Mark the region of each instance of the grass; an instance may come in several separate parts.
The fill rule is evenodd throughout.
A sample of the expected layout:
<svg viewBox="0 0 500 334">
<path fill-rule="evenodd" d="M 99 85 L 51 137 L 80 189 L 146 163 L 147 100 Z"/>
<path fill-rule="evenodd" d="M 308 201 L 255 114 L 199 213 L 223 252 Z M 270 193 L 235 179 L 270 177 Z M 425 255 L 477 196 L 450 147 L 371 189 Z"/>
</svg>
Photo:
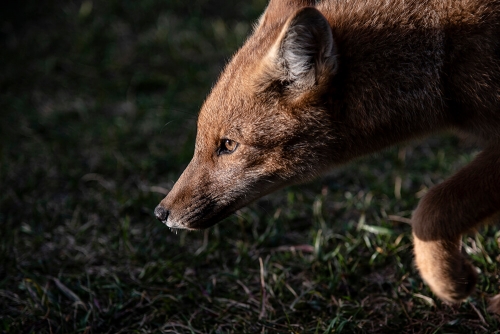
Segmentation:
<svg viewBox="0 0 500 334">
<path fill-rule="evenodd" d="M 97 1 L 67 2 L 52 0 L 42 7 L 32 0 L 6 6 L 2 14 L 0 66 L 0 281 L 0 331 L 4 333 L 145 333 L 149 332 L 178 333 L 490 333 L 500 330 L 499 319 L 486 311 L 487 298 L 498 292 L 499 232 L 493 227 L 482 228 L 481 233 L 464 237 L 464 249 L 481 272 L 476 293 L 459 307 L 442 304 L 423 284 L 413 264 L 410 227 L 407 222 L 421 195 L 472 159 L 477 149 L 451 136 L 432 138 L 420 143 L 398 147 L 358 161 L 308 185 L 290 187 L 264 198 L 205 232 L 175 234 L 154 219 L 152 211 L 188 163 L 193 151 L 196 113 L 225 62 L 242 43 L 265 6 L 265 0 L 241 1 Z"/>
</svg>

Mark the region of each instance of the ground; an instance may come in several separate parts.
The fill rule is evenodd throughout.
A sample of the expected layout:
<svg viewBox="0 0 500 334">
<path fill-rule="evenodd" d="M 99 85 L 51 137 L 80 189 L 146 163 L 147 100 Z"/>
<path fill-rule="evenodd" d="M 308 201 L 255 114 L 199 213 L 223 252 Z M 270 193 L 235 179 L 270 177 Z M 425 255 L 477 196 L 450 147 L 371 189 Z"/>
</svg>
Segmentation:
<svg viewBox="0 0 500 334">
<path fill-rule="evenodd" d="M 422 282 L 413 264 L 409 219 L 422 194 L 471 160 L 480 148 L 449 134 L 397 147 L 365 158 L 306 185 L 290 187 L 266 197 L 204 232 L 173 232 L 153 218 L 153 210 L 188 163 L 193 151 L 197 111 L 224 64 L 242 43 L 265 6 L 265 1 L 177 0 L 48 1 L 42 6 L 33 0 L 3 6 L 0 17 L 0 332 L 5 333 L 154 333 L 392 333 L 490 333 L 500 330 L 499 319 L 486 311 L 488 297 L 498 293 L 500 232 L 492 225 L 464 238 L 464 250 L 481 273 L 476 293 L 461 305 L 449 306 L 439 301 Z"/>
</svg>

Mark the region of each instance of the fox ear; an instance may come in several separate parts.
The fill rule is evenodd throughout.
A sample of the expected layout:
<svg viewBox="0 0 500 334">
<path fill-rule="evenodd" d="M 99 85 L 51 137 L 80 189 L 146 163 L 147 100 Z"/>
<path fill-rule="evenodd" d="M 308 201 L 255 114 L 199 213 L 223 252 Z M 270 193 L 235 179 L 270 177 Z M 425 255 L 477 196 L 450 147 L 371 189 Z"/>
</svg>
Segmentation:
<svg viewBox="0 0 500 334">
<path fill-rule="evenodd" d="M 294 16 L 288 20 L 280 35 L 277 42 L 271 50 L 269 55 L 270 65 L 274 73 L 272 75 L 291 90 L 297 92 L 312 88 L 316 85 L 322 84 L 325 79 L 336 73 L 337 66 L 336 49 L 332 34 L 331 28 L 327 20 L 317 9 L 310 7 L 306 7 L 296 12 Z"/>
</svg>

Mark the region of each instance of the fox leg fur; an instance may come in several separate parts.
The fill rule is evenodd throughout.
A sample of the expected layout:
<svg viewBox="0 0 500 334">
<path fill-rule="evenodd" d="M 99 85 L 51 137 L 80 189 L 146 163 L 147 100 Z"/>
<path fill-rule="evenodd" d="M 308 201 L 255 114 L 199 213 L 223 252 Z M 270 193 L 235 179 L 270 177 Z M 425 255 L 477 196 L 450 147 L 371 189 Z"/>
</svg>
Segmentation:
<svg viewBox="0 0 500 334">
<path fill-rule="evenodd" d="M 467 297 L 473 292 L 477 277 L 476 269 L 465 259 L 461 252 L 461 235 L 492 219 L 500 218 L 500 145 L 488 147 L 475 158 L 473 162 L 466 166 L 449 179 L 431 189 L 424 197 L 415 211 L 412 220 L 414 243 L 415 260 L 422 277 L 437 296 L 447 302 L 456 303 L 461 301 Z M 500 308 L 493 298 L 489 310 L 499 314 Z"/>
</svg>

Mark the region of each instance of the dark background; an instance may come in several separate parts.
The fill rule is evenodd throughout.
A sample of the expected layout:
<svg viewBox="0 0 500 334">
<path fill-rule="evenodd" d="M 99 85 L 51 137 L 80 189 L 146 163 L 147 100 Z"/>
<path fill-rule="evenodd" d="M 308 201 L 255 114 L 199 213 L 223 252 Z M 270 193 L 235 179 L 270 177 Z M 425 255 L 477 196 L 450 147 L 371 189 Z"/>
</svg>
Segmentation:
<svg viewBox="0 0 500 334">
<path fill-rule="evenodd" d="M 92 333 L 111 332 L 247 333 L 412 332 L 493 332 L 498 326 L 498 319 L 485 312 L 487 298 L 498 291 L 499 234 L 493 226 L 482 230 L 482 235 L 464 236 L 465 249 L 482 273 L 477 292 L 463 305 L 450 307 L 438 301 L 421 281 L 413 265 L 409 219 L 421 195 L 472 159 L 478 149 L 450 135 L 433 138 L 417 144 L 397 147 L 350 165 L 308 185 L 287 188 L 261 200 L 205 232 L 175 234 L 153 218 L 152 212 L 193 155 L 197 111 L 227 60 L 244 41 L 252 25 L 265 8 L 266 0 L 228 1 L 215 0 L 71 1 L 11 1 L 0 9 L 0 333 Z"/>
</svg>

